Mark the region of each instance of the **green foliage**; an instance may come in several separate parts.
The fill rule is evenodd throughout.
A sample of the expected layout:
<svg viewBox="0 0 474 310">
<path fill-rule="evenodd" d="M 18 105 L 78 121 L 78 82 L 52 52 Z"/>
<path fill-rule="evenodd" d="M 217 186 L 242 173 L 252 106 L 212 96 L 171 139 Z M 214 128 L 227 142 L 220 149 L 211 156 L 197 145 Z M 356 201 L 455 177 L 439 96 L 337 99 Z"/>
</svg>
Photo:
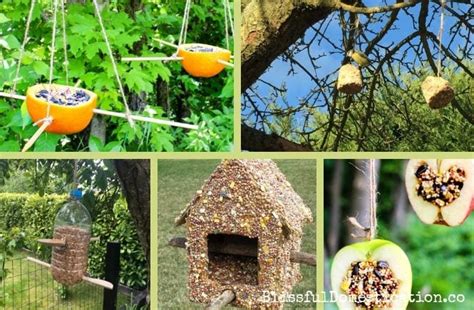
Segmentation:
<svg viewBox="0 0 474 310">
<path fill-rule="evenodd" d="M 26 235 L 18 228 L 16 227 L 4 232 L 0 228 L 0 282 L 6 278 L 8 271 L 5 266 L 6 260 L 10 257 L 14 255 L 14 250 L 21 248 L 23 240 Z"/>
<path fill-rule="evenodd" d="M 132 108 L 147 116 L 158 118 L 166 118 L 200 124 L 203 129 L 198 132 L 139 122 L 134 130 L 124 119 L 106 117 L 106 143 L 102 144 L 98 139 L 90 138 L 87 132 L 67 137 L 61 135 L 45 134 L 35 143 L 34 151 L 186 151 L 225 151 L 231 149 L 233 127 L 232 108 L 233 76 L 230 70 L 210 79 L 195 79 L 186 74 L 179 64 L 155 62 L 127 63 L 118 61 L 118 68 L 130 102 L 131 94 L 140 96 L 140 103 L 130 103 Z M 99 94 L 99 108 L 107 110 L 124 111 L 113 71 L 94 11 L 92 3 L 84 4 L 67 3 L 67 21 L 69 72 L 69 84 L 79 79 L 83 81 L 82 86 Z M 175 52 L 172 48 L 159 46 L 151 39 L 155 36 L 176 42 L 179 34 L 184 2 L 179 4 L 172 2 L 167 5 L 144 1 L 142 10 L 131 12 L 127 1 L 115 1 L 103 9 L 102 16 L 116 58 L 132 55 L 146 56 L 155 55 L 170 55 Z M 49 46 L 51 42 L 51 3 L 39 1 L 35 9 L 28 42 L 20 73 L 21 79 L 18 83 L 17 93 L 24 93 L 28 86 L 47 81 L 49 70 Z M 30 0 L 10 1 L 0 3 L 0 60 L 4 64 L 0 70 L 0 89 L 7 90 L 11 88 L 25 28 L 25 21 L 30 5 Z M 19 151 L 21 146 L 36 130 L 20 102 L 0 98 L 0 151 Z M 213 1 L 202 1 L 193 7 L 187 41 L 201 42 L 224 47 L 224 10 Z M 62 65 L 64 61 L 63 38 L 58 34 L 54 79 L 56 83 L 66 84 L 66 74 Z M 156 85 L 167 84 L 169 95 Z"/>
<path fill-rule="evenodd" d="M 146 286 L 147 280 L 146 262 L 143 251 L 139 242 L 133 221 L 128 211 L 124 201 L 118 201 L 113 208 L 103 208 L 93 220 L 93 235 L 100 238 L 101 242 L 92 242 L 89 253 L 89 269 L 92 275 L 103 276 L 105 253 L 107 241 L 119 241 L 122 247 L 121 256 L 121 283 L 138 289 Z M 24 194 L 0 193 L 0 231 L 7 231 L 20 228 L 24 235 L 23 246 L 46 260 L 50 259 L 50 247 L 38 244 L 37 239 L 51 237 L 53 233 L 55 216 L 60 207 L 68 200 L 67 195 L 58 195 L 54 194 L 41 196 L 37 194 Z M 0 234 L 0 240 L 4 238 Z"/>
<path fill-rule="evenodd" d="M 93 236 L 100 236 L 100 242 L 91 242 L 89 258 L 89 271 L 94 276 L 103 277 L 104 273 L 104 268 L 106 248 L 107 241 L 116 241 L 121 243 L 121 262 L 120 283 L 138 289 L 146 288 L 148 276 L 146 267 L 146 259 L 142 248 L 138 240 L 138 236 L 132 219 L 128 212 L 126 204 L 123 200 L 119 200 L 112 209 L 110 208 L 103 209 L 98 215 L 93 224 Z"/>
</svg>

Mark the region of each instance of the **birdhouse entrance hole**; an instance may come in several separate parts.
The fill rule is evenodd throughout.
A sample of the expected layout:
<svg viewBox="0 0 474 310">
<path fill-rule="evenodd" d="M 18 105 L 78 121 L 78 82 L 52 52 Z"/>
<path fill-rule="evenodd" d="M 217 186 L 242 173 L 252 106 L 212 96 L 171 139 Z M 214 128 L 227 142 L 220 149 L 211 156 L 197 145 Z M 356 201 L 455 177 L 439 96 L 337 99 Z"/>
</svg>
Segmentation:
<svg viewBox="0 0 474 310">
<path fill-rule="evenodd" d="M 218 282 L 222 285 L 250 285 L 257 286 L 259 269 L 258 258 L 258 238 L 251 238 L 239 235 L 223 234 L 209 234 L 207 239 L 209 263 L 208 268 L 209 278 Z M 225 254 L 220 254 L 224 252 Z"/>
</svg>

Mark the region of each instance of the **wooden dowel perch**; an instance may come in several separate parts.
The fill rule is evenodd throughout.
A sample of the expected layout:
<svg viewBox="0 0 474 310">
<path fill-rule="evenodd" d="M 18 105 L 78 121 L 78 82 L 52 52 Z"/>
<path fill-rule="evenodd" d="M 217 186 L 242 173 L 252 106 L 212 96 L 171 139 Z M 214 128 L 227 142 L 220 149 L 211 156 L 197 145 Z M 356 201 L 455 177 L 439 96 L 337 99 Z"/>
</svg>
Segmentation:
<svg viewBox="0 0 474 310">
<path fill-rule="evenodd" d="M 107 281 L 99 279 L 91 278 L 83 275 L 82 280 L 91 284 L 105 288 L 111 290 L 113 289 L 113 284 Z M 41 266 L 45 267 L 49 269 L 51 268 L 51 265 L 47 263 L 32 257 L 27 257 L 26 259 L 31 262 L 35 263 Z"/>
<path fill-rule="evenodd" d="M 171 57 L 124 57 L 120 59 L 123 61 L 129 62 L 138 61 L 180 61 L 184 59 L 181 57 L 169 56 Z"/>
<path fill-rule="evenodd" d="M 29 150 L 39 138 L 41 135 L 52 122 L 52 118 L 50 116 L 48 119 L 44 120 L 42 124 L 24 146 L 22 150 L 22 152 L 25 152 Z"/>
<path fill-rule="evenodd" d="M 54 247 L 58 247 L 65 246 L 66 244 L 65 240 L 59 239 L 38 239 L 37 241 L 42 244 L 43 244 Z"/>
<path fill-rule="evenodd" d="M 217 60 L 217 62 L 221 64 L 229 67 L 234 68 L 234 64 L 229 62 L 227 62 L 223 60 L 219 60 L 221 59 Z"/>
<path fill-rule="evenodd" d="M 221 295 L 212 301 L 206 308 L 206 310 L 219 310 L 221 309 L 232 302 L 235 298 L 235 294 L 233 291 L 229 290 L 224 290 Z"/>
<path fill-rule="evenodd" d="M 149 122 L 152 123 L 177 127 L 196 130 L 199 129 L 197 125 L 190 124 L 158 119 L 147 117 L 135 115 L 131 115 L 131 119 L 139 121 Z M 109 111 L 98 109 L 94 109 L 93 112 L 97 114 L 112 116 L 126 119 L 127 115 L 124 113 Z M 19 95 L 0 92 L 0 97 L 4 97 L 21 100 L 26 100 L 26 96 Z M 45 121 L 42 126 L 38 129 L 37 133 L 40 132 L 38 136 L 47 128 Z M 29 141 L 27 145 L 32 141 L 31 145 L 28 146 L 28 148 L 24 147 L 23 151 L 27 150 L 37 139 L 33 140 L 34 135 Z M 46 126 L 43 128 L 41 127 Z"/>
<path fill-rule="evenodd" d="M 255 257 L 256 249 L 252 249 L 252 247 L 246 244 L 238 244 L 234 243 L 230 244 L 214 243 L 209 246 L 208 251 L 214 253 L 236 255 L 244 256 Z M 316 266 L 316 256 L 312 254 L 301 252 L 292 252 L 291 254 L 290 261 L 294 263 L 299 263 L 308 265 L 312 266 Z M 175 247 L 182 248 L 186 248 L 186 238 L 182 237 L 174 237 L 169 240 L 168 244 Z"/>
<path fill-rule="evenodd" d="M 179 48 L 179 46 L 170 42 L 156 38 L 153 38 L 153 40 L 165 45 L 176 48 Z"/>
</svg>

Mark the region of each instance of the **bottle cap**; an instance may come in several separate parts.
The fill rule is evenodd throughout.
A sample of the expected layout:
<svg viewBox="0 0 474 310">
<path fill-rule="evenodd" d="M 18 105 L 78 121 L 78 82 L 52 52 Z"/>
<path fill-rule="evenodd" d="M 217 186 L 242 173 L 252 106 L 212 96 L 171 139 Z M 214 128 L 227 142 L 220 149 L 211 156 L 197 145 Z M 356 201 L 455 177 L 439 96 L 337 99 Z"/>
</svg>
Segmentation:
<svg viewBox="0 0 474 310">
<path fill-rule="evenodd" d="M 83 195 L 82 194 L 82 190 L 78 188 L 75 189 L 74 189 L 70 192 L 70 196 L 75 199 L 81 199 Z"/>
</svg>

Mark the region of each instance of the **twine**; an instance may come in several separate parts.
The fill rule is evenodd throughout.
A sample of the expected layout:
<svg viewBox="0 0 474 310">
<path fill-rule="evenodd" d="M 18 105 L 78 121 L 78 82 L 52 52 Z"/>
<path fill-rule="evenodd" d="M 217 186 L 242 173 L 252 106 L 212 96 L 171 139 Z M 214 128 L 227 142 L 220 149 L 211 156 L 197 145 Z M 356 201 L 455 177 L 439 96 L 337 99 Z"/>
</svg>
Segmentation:
<svg viewBox="0 0 474 310">
<path fill-rule="evenodd" d="M 28 15 L 26 25 L 23 41 L 19 51 L 20 53 L 15 75 L 13 82 L 12 93 L 15 93 L 16 91 L 17 84 L 22 60 L 24 56 L 24 51 L 27 43 L 29 39 L 28 35 L 29 33 L 30 25 L 32 20 L 32 16 L 36 2 L 36 0 L 32 0 L 30 5 L 30 9 Z"/>
<path fill-rule="evenodd" d="M 349 217 L 348 220 L 352 225 L 363 232 L 363 235 L 350 234 L 355 238 L 363 237 L 370 241 L 371 240 L 375 239 L 377 232 L 377 216 L 376 218 L 377 204 L 376 200 L 377 194 L 377 187 L 375 167 L 375 159 L 370 159 L 368 164 L 369 170 L 369 227 L 365 227 L 359 223 L 355 217 Z"/>
<path fill-rule="evenodd" d="M 444 24 L 445 4 L 445 0 L 441 0 L 441 10 L 440 23 L 440 27 L 438 37 L 438 50 L 439 48 L 438 55 L 438 61 L 437 76 L 440 77 L 441 73 L 441 64 L 442 44 L 442 37 L 444 30 Z"/>
<path fill-rule="evenodd" d="M 134 127 L 134 122 L 131 116 L 131 112 L 127 103 L 127 101 L 118 70 L 113 54 L 103 22 L 100 12 L 99 6 L 97 0 L 93 0 L 93 1 L 101 30 L 107 48 L 108 54 L 110 58 L 114 72 L 119 88 L 125 108 L 126 117 L 129 123 L 132 128 Z"/>
<path fill-rule="evenodd" d="M 66 76 L 66 84 L 69 85 L 69 72 L 68 68 L 69 64 L 67 53 L 67 39 L 66 26 L 65 9 L 64 0 L 61 0 L 62 21 L 62 30 L 63 40 L 64 60 L 64 64 Z"/>
</svg>

